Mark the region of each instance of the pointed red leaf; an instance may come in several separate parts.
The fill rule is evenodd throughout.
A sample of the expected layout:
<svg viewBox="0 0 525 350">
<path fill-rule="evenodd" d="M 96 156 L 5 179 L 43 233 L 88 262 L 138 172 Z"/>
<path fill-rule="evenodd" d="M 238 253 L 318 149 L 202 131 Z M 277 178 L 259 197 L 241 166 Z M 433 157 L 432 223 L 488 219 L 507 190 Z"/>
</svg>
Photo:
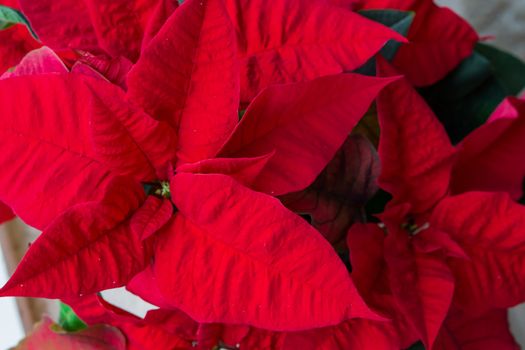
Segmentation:
<svg viewBox="0 0 525 350">
<path fill-rule="evenodd" d="M 44 46 L 38 49 L 31 51 L 26 55 L 24 57 L 12 72 L 7 72 L 1 75 L 0 79 L 4 79 L 17 76 L 50 73 L 67 73 L 68 69 L 61 60 L 56 53 L 49 48 Z"/>
<path fill-rule="evenodd" d="M 100 53 L 98 42 L 87 8 L 84 1 L 70 0 L 19 0 L 21 8 L 24 14 L 28 19 L 39 38 L 44 44 L 54 49 L 70 48 L 79 49 Z"/>
<path fill-rule="evenodd" d="M 179 163 L 193 162 L 212 157 L 226 139 L 238 120 L 238 69 L 235 53 L 235 34 L 220 0 L 187 0 L 170 18 L 142 54 L 136 65 L 130 72 L 128 78 L 129 95 L 131 99 L 137 101 L 152 117 L 169 122 L 178 132 L 179 140 L 178 151 Z"/>
<path fill-rule="evenodd" d="M 523 233 L 525 229 L 525 207 L 512 201 L 508 195 L 503 193 L 491 193 L 472 192 L 444 199 L 435 209 L 430 220 L 430 224 L 446 232 L 460 244 L 471 260 L 452 260 L 450 264 L 456 279 L 456 298 L 458 306 L 474 312 L 481 312 L 493 307 L 506 308 L 525 301 L 524 293 L 525 283 L 523 276 L 525 269 L 525 237 Z"/>
<path fill-rule="evenodd" d="M 142 181 L 152 181 L 158 178 L 166 178 L 169 165 L 175 162 L 177 142 L 174 130 L 167 124 L 153 119 L 145 113 L 126 102 L 124 92 L 110 84 L 90 79 L 89 86 L 92 91 L 93 96 L 91 100 L 91 134 L 98 159 L 110 169 L 122 175 L 130 175 Z"/>
<path fill-rule="evenodd" d="M 407 36 L 409 42 L 401 46 L 394 59 L 393 64 L 398 69 L 414 84 L 418 86 L 432 84 L 440 80 L 451 71 L 464 59 L 472 54 L 475 44 L 479 39 L 474 29 L 463 19 L 448 8 L 436 6 L 432 0 L 364 0 L 358 5 L 358 9 L 395 9 L 415 12 L 415 17 Z"/>
<path fill-rule="evenodd" d="M 194 163 L 190 163 L 184 164 L 176 169 L 176 172 L 183 173 L 218 174 L 228 175 L 247 187 L 251 187 L 259 175 L 273 155 L 273 153 L 270 154 L 252 158 L 216 158 L 208 159 Z"/>
<path fill-rule="evenodd" d="M 17 346 L 12 350 L 68 350 L 72 349 L 79 350 L 126 350 L 126 339 L 118 329 L 105 325 L 99 325 L 76 332 L 70 333 L 61 330 L 59 326 L 53 323 L 49 318 L 45 317 L 36 327 L 27 338 L 26 338 Z"/>
<path fill-rule="evenodd" d="M 285 209 L 277 199 L 249 190 L 225 175 L 178 174 L 171 181 L 172 199 L 179 211 L 171 225 L 160 234 L 156 249 L 155 272 L 161 291 L 169 302 L 181 309 L 200 322 L 219 322 L 251 325 L 278 330 L 294 330 L 331 325 L 353 317 L 375 317 L 359 297 L 344 265 L 330 245 L 310 226 L 301 218 Z"/>
<path fill-rule="evenodd" d="M 405 79 L 389 86 L 380 93 L 378 100 L 378 112 L 381 130 L 380 137 L 379 151 L 382 167 L 382 173 L 379 179 L 379 185 L 393 195 L 395 201 L 402 202 L 410 202 L 414 213 L 422 212 L 430 208 L 448 192 L 454 149 L 451 145 L 445 130 L 430 108 Z M 378 60 L 378 69 L 381 76 L 391 76 L 397 73 L 383 60 Z"/>
<path fill-rule="evenodd" d="M 219 157 L 255 157 L 275 152 L 253 185 L 256 190 L 274 195 L 280 195 L 304 189 L 311 184 L 340 148 L 353 128 L 364 114 L 380 90 L 394 79 L 377 79 L 354 74 L 344 74 L 320 78 L 309 82 L 270 87 L 261 93 L 250 105 L 238 126 L 218 154 Z"/>
<path fill-rule="evenodd" d="M 454 278 L 448 266 L 442 257 L 436 255 L 415 253 L 409 249 L 409 235 L 404 231 L 393 231 L 390 227 L 389 234 L 385 240 L 385 256 L 389 269 L 389 278 L 393 294 L 399 304 L 404 315 L 417 331 L 419 337 L 424 343 L 427 349 L 431 349 L 449 309 L 454 292 Z"/>
<path fill-rule="evenodd" d="M 102 201 L 80 204 L 68 210 L 49 225 L 32 245 L 18 266 L 16 271 L 0 292 L 4 296 L 10 295 L 55 298 L 71 298 L 121 286 L 126 283 L 137 273 L 144 269 L 149 259 L 148 253 L 140 238 L 140 234 L 146 227 L 148 220 L 126 220 L 140 204 L 144 196 L 141 186 L 120 178 L 111 185 L 111 190 Z M 151 202 L 147 202 L 137 211 L 136 215 L 145 215 L 144 211 L 153 217 L 156 213 L 156 208 L 151 208 Z"/>
<path fill-rule="evenodd" d="M 170 309 L 170 305 L 160 291 L 158 287 L 157 281 L 153 270 L 153 266 L 149 265 L 146 269 L 134 276 L 132 280 L 126 285 L 126 289 L 132 293 L 138 296 L 149 303 L 150 303 L 163 309 Z"/>
<path fill-rule="evenodd" d="M 511 99 L 492 115 L 489 121 L 468 135 L 460 144 L 458 158 L 455 164 L 453 174 L 451 186 L 453 193 L 460 193 L 475 190 L 479 191 L 502 192 L 507 192 L 515 199 L 519 199 L 523 194 L 523 182 L 525 178 L 525 154 L 523 150 L 525 146 L 525 100 Z"/>
<path fill-rule="evenodd" d="M 516 342 L 509 329 L 509 324 L 506 309 L 496 309 L 488 312 L 479 316 L 464 314 L 454 309 L 447 318 L 434 347 L 434 350 L 519 350 L 520 346 Z"/>
<path fill-rule="evenodd" d="M 93 92 L 87 87 L 86 82 L 96 87 L 99 82 L 82 76 L 59 74 L 44 74 L 32 76 L 24 76 L 0 80 L 0 102 L 2 109 L 0 120 L 0 167 L 2 171 L 0 185 L 0 199 L 10 206 L 25 222 L 40 229 L 44 228 L 54 219 L 68 208 L 78 203 L 100 200 L 114 176 L 100 161 L 93 148 L 90 133 L 91 112 L 89 107 L 93 98 Z"/>
<path fill-rule="evenodd" d="M 241 98 L 243 102 L 249 102 L 266 87 L 275 84 L 304 81 L 327 75 L 350 71 L 362 65 L 378 51 L 390 39 L 404 41 L 403 37 L 388 28 L 349 11 L 345 11 L 318 1 L 302 0 L 293 1 L 283 0 L 268 1 L 264 0 L 226 0 L 229 15 L 238 34 L 238 55 L 241 62 Z"/>
<path fill-rule="evenodd" d="M 307 213 L 311 216 L 313 226 L 317 228 L 327 240 L 333 244 L 343 239 L 352 223 L 362 220 L 365 205 L 378 189 L 376 180 L 380 172 L 379 158 L 372 144 L 365 137 L 358 135 L 349 136 L 335 156 L 312 184 L 306 190 L 286 195 L 281 198 L 286 207 L 296 212 Z"/>
</svg>

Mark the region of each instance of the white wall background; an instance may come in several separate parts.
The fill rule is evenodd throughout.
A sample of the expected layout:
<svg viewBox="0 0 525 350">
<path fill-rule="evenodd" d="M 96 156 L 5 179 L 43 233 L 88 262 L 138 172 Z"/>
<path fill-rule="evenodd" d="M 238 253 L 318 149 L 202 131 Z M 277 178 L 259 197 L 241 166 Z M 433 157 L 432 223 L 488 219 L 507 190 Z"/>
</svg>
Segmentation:
<svg viewBox="0 0 525 350">
<path fill-rule="evenodd" d="M 24 334 L 22 323 L 17 310 L 16 303 L 14 298 L 0 298 L 0 349 L 3 350 L 7 349 L 15 345 L 23 338 Z M 0 250 L 0 285 L 3 285 L 7 281 L 8 277 L 1 248 Z"/>
</svg>

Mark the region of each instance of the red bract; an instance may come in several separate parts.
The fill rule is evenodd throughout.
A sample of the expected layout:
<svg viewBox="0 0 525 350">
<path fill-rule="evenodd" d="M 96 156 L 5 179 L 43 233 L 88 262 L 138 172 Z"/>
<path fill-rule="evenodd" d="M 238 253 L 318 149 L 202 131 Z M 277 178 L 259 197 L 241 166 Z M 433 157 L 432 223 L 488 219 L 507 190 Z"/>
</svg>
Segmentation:
<svg viewBox="0 0 525 350">
<path fill-rule="evenodd" d="M 509 350 L 516 350 L 520 349 L 509 330 L 509 323 L 507 319 L 507 310 L 498 309 L 476 316 L 471 316 L 463 314 L 453 309 L 444 324 L 435 345 L 435 349 L 442 350 L 490 350 L 494 349 Z"/>
<path fill-rule="evenodd" d="M 523 197 L 523 183 L 525 176 L 525 154 L 523 150 L 525 146 L 525 140 L 523 136 L 525 129 L 525 101 L 514 98 L 509 98 L 498 108 L 490 118 L 488 122 L 473 132 L 464 139 L 459 146 L 459 155 L 454 168 L 451 187 L 454 193 L 460 193 L 471 190 L 486 191 L 500 191 L 509 193 L 515 200 Z"/>
<path fill-rule="evenodd" d="M 136 101 L 152 116 L 160 120 L 166 120 L 179 134 L 177 154 L 180 163 L 193 162 L 212 157 L 223 143 L 234 127 L 238 119 L 237 111 L 239 103 L 238 72 L 238 65 L 235 59 L 235 34 L 227 16 L 221 1 L 207 1 L 200 3 L 191 1 L 175 12 L 144 52 L 137 64 L 130 73 L 128 78 L 129 96 Z M 171 78 L 165 79 L 168 71 Z"/>
<path fill-rule="evenodd" d="M 189 0 L 175 12 L 149 45 L 129 75 L 129 95 L 98 76 L 62 73 L 10 77 L 0 81 L 0 102 L 5 103 L 1 143 L 3 151 L 0 164 L 10 164 L 0 188 L 0 198 L 10 205 L 21 218 L 45 231 L 32 247 L 1 294 L 70 298 L 125 284 L 152 262 L 159 293 L 148 296 L 187 313 L 200 322 L 230 322 L 280 330 L 296 330 L 333 325 L 354 317 L 377 318 L 361 301 L 342 261 L 314 229 L 272 197 L 244 186 L 274 195 L 301 190 L 310 185 L 334 155 L 380 90 L 394 79 L 380 79 L 349 74 L 325 77 L 312 81 L 271 87 L 256 98 L 235 130 L 239 103 L 238 62 L 231 45 L 235 35 L 221 2 Z M 44 61 L 35 60 L 36 73 L 44 73 L 51 67 Z M 150 188 L 151 196 L 140 195 L 139 182 Z M 175 57 L 175 66 L 163 64 L 165 57 Z M 164 87 L 153 94 L 146 87 Z M 168 199 L 170 195 L 176 210 L 175 215 Z M 31 66 L 29 58 L 20 68 Z M 93 255 L 101 261 L 91 264 Z"/>
<path fill-rule="evenodd" d="M 225 0 L 227 10 L 237 35 L 237 55 L 240 61 L 241 101 L 248 103 L 264 88 L 270 85 L 308 80 L 322 76 L 349 71 L 359 67 L 378 51 L 389 40 L 406 41 L 403 37 L 392 30 L 349 11 L 343 11 L 331 6 L 327 6 L 320 1 L 300 0 L 295 1 L 281 0 L 272 1 L 260 0 Z"/>
<path fill-rule="evenodd" d="M 432 0 L 361 0 L 357 7 L 361 9 L 395 9 L 415 12 L 415 17 L 407 37 L 409 43 L 402 45 L 395 57 L 393 63 L 396 68 L 404 74 L 414 84 L 419 86 L 432 84 L 438 81 L 455 68 L 460 62 L 471 54 L 478 37 L 473 28 L 464 20 L 447 8 L 436 6 Z"/>
<path fill-rule="evenodd" d="M 136 0 L 132 1 L 80 0 L 38 1 L 20 0 L 21 9 L 29 20 L 33 28 L 43 43 L 55 49 L 80 49 L 100 54 L 105 53 L 114 57 L 123 56 L 133 61 L 137 59 L 144 40 L 148 41 L 177 6 L 176 1 L 167 0 L 149 1 Z"/>
<path fill-rule="evenodd" d="M 311 184 L 342 145 L 351 131 L 373 101 L 369 99 L 394 79 L 374 79 L 352 74 L 345 74 L 320 78 L 308 83 L 270 87 L 259 95 L 250 105 L 240 123 L 218 153 L 222 157 L 249 157 L 260 156 L 275 151 L 253 186 L 257 190 L 275 195 L 280 195 L 304 189 Z"/>
<path fill-rule="evenodd" d="M 221 321 L 234 324 L 249 324 L 264 328 L 283 330 L 303 329 L 337 323 L 354 316 L 372 316 L 364 304 L 360 303 L 346 269 L 328 243 L 301 218 L 290 213 L 277 200 L 245 188 L 226 176 L 182 174 L 173 177 L 170 187 L 177 189 L 171 198 L 180 212 L 170 226 L 162 231 L 157 245 L 155 271 L 161 292 L 170 300 L 177 301 L 174 306 L 187 310 L 191 316 L 202 322 Z M 273 304 L 271 300 L 280 300 L 279 304 Z M 256 282 L 249 276 L 257 276 Z M 183 268 L 190 263 L 191 269 Z M 187 285 L 200 286 L 194 289 Z M 218 211 L 221 206 L 228 209 Z M 254 231 L 258 232 L 257 236 L 251 235 Z M 276 320 L 273 314 L 280 314 Z M 192 304 L 191 313 L 187 308 Z M 194 247 L 189 251 L 184 247 Z"/>
<path fill-rule="evenodd" d="M 405 81 L 393 84 L 381 93 L 378 100 L 378 109 L 381 128 L 379 151 L 383 168 L 378 184 L 394 197 L 380 217 L 388 233 L 384 241 L 384 258 L 388 268 L 388 280 L 392 294 L 403 315 L 427 347 L 431 348 L 447 315 L 453 297 L 458 308 L 469 313 L 480 312 L 494 307 L 505 308 L 524 300 L 519 292 L 523 287 L 518 277 L 521 273 L 518 267 L 523 259 L 515 250 L 521 240 L 520 232 L 524 229 L 523 217 L 525 209 L 512 201 L 504 194 L 470 193 L 454 197 L 448 197 L 448 191 L 454 151 L 444 130 L 431 111 Z M 387 76 L 395 74 L 389 66 L 381 60 L 379 66 L 380 73 Z M 361 235 L 357 227 L 350 235 Z M 507 255 L 504 251 L 514 248 L 513 253 Z"/>
</svg>

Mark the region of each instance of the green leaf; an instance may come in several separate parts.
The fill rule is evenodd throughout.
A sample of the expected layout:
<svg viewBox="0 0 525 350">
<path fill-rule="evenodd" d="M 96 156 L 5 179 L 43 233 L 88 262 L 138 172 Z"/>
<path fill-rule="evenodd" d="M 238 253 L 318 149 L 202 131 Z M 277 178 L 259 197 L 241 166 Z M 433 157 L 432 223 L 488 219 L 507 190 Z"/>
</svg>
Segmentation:
<svg viewBox="0 0 525 350">
<path fill-rule="evenodd" d="M 369 19 L 389 27 L 400 34 L 406 36 L 414 19 L 415 13 L 411 11 L 406 11 L 392 10 L 362 10 L 358 13 Z M 390 40 L 381 51 L 382 55 L 389 60 L 393 59 L 397 51 L 401 45 L 401 43 Z"/>
<path fill-rule="evenodd" d="M 518 58 L 508 53 L 486 44 L 482 43 L 478 43 L 475 50 L 486 59 L 487 59 L 496 78 L 500 84 L 505 90 L 508 95 L 518 95 L 525 87 L 525 63 Z"/>
<path fill-rule="evenodd" d="M 38 40 L 38 38 L 36 34 L 31 27 L 29 22 L 21 12 L 15 9 L 6 6 L 0 5 L 0 30 L 6 29 L 16 24 L 21 24 L 26 26 L 34 38 Z"/>
<path fill-rule="evenodd" d="M 453 144 L 458 143 L 471 132 L 478 127 L 485 123 L 494 110 L 503 100 L 507 96 L 507 92 L 495 76 L 490 61 L 475 51 L 471 56 L 466 59 L 453 71 L 442 80 L 432 86 L 420 89 L 422 95 L 444 125 Z"/>
<path fill-rule="evenodd" d="M 486 82 L 492 75 L 492 71 L 490 63 L 488 60 L 479 54 L 475 53 L 463 61 L 459 66 L 442 80 L 434 85 L 428 88 L 421 90 L 433 97 L 438 95 L 440 100 L 447 101 L 456 101 L 466 97 Z"/>
<path fill-rule="evenodd" d="M 240 121 L 246 112 L 246 109 L 242 109 L 244 110 L 239 110 L 238 113 L 238 117 Z"/>
<path fill-rule="evenodd" d="M 425 348 L 422 342 L 417 342 L 407 349 L 408 350 L 425 350 Z"/>
<path fill-rule="evenodd" d="M 382 24 L 392 29 L 402 35 L 406 36 L 414 19 L 415 13 L 410 11 L 403 11 L 386 9 L 384 10 L 362 10 L 358 13 L 369 19 Z M 390 61 L 392 60 L 402 44 L 391 39 L 383 48 L 380 52 L 383 57 Z M 375 59 L 372 58 L 355 72 L 367 75 L 375 75 Z"/>
<path fill-rule="evenodd" d="M 69 306 L 63 303 L 60 303 L 59 324 L 64 330 L 70 332 L 74 332 L 85 329 L 87 326 L 75 313 Z"/>
<path fill-rule="evenodd" d="M 420 92 L 444 125 L 453 143 L 458 143 L 471 132 L 485 122 L 500 103 L 509 95 L 516 95 L 525 88 L 525 63 L 511 55 L 488 45 L 478 43 L 474 53 L 466 59 L 453 71 L 442 80 L 430 87 L 420 89 Z"/>
</svg>

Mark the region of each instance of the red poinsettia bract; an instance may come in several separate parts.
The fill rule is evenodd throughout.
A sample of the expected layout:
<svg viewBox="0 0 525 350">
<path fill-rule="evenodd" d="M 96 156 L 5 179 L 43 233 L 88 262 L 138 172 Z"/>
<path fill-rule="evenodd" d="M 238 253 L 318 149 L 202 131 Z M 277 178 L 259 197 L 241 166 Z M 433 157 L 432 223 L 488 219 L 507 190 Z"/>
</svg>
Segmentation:
<svg viewBox="0 0 525 350">
<path fill-rule="evenodd" d="M 354 317 L 377 318 L 361 300 L 343 263 L 328 242 L 313 228 L 271 196 L 302 190 L 323 170 L 381 89 L 396 79 L 371 78 L 352 74 L 328 76 L 309 81 L 268 87 L 252 101 L 239 125 L 237 119 L 240 97 L 247 88 L 242 85 L 245 60 L 239 58 L 239 45 L 226 7 L 218 0 L 189 0 L 176 10 L 148 45 L 127 77 L 128 93 L 101 77 L 76 71 L 51 74 L 49 64 L 37 64 L 37 74 L 25 75 L 24 70 L 0 80 L 0 99 L 5 107 L 0 122 L 3 176 L 0 196 L 24 221 L 43 230 L 8 283 L 1 290 L 2 295 L 18 295 L 68 299 L 127 284 L 137 273 L 152 267 L 161 295 L 170 308 L 183 310 L 199 322 L 221 322 L 250 325 L 277 330 L 297 330 L 333 325 Z M 271 83 L 301 81 L 355 67 L 373 55 L 387 39 L 400 37 L 390 30 L 356 16 L 340 14 L 337 9 L 298 2 L 314 18 L 334 18 L 312 33 L 333 56 L 333 61 L 312 61 L 313 73 L 301 70 L 285 79 L 262 79 L 257 91 Z M 366 26 L 378 31 L 377 42 L 371 45 L 351 36 Z M 330 38 L 345 22 L 348 47 L 333 44 Z M 308 50 L 312 44 L 289 40 L 280 51 Z M 300 23 L 311 18 L 294 13 Z M 250 13 L 249 3 L 237 12 Z"/>
<path fill-rule="evenodd" d="M 468 192 L 457 196 L 449 196 L 449 184 L 456 151 L 452 147 L 444 130 L 431 111 L 407 82 L 400 81 L 386 88 L 378 97 L 378 109 L 381 128 L 379 151 L 383 167 L 378 184 L 394 196 L 381 216 L 382 225 L 354 226 L 349 233 L 351 257 L 356 269 L 353 273 L 357 286 L 367 301 L 381 309 L 400 310 L 402 318 L 400 326 L 407 322 L 428 348 L 432 347 L 439 333 L 451 306 L 471 315 L 481 314 L 495 308 L 506 308 L 523 301 L 520 265 L 523 259 L 516 248 L 521 244 L 525 210 L 505 193 Z M 377 236 L 377 260 L 369 262 L 372 257 L 357 255 L 353 258 L 352 252 L 361 249 L 359 237 L 372 233 Z M 378 293 L 380 285 L 362 274 L 375 274 L 395 300 L 388 302 Z M 379 66 L 381 74 L 388 76 L 396 73 L 382 61 Z M 414 339 L 406 340 L 408 346 Z"/>
</svg>

